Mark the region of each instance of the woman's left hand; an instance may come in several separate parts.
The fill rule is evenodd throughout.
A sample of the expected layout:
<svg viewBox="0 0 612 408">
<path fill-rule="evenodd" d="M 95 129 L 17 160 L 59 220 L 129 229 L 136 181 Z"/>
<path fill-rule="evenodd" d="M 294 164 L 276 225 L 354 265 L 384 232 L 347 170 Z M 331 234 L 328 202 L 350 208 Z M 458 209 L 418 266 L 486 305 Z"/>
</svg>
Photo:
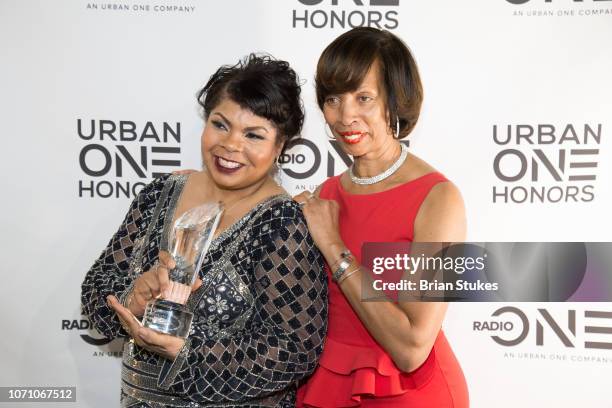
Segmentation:
<svg viewBox="0 0 612 408">
<path fill-rule="evenodd" d="M 294 197 L 294 200 L 299 203 L 305 217 L 311 235 L 317 246 L 322 252 L 333 247 L 344 247 L 339 231 L 339 206 L 336 201 L 323 199 L 320 198 L 316 195 L 307 190 Z"/>
<path fill-rule="evenodd" d="M 143 326 L 133 314 L 119 302 L 115 296 L 111 295 L 107 297 L 107 301 L 110 307 L 115 310 L 120 320 L 123 327 L 134 340 L 137 345 L 171 360 L 174 360 L 185 343 L 184 339 L 166 334 L 162 334 Z"/>
</svg>

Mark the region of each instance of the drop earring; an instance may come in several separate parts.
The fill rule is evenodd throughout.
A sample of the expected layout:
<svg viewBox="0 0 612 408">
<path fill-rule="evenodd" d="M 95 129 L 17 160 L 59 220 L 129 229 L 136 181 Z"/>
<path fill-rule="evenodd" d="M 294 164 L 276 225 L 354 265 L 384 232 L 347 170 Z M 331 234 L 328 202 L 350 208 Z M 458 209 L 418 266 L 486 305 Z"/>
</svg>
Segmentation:
<svg viewBox="0 0 612 408">
<path fill-rule="evenodd" d="M 400 127 L 399 117 L 397 117 L 396 122 L 396 129 L 394 137 L 395 139 L 399 139 Z"/>
</svg>

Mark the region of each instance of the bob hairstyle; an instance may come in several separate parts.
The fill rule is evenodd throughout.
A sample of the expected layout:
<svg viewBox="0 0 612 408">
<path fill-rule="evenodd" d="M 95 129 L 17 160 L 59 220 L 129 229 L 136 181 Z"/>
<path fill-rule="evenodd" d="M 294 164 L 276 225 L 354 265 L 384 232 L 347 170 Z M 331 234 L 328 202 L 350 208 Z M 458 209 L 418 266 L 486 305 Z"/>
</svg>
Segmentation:
<svg viewBox="0 0 612 408">
<path fill-rule="evenodd" d="M 390 32 L 368 27 L 357 27 L 341 35 L 325 48 L 318 62 L 315 81 L 318 106 L 323 109 L 326 98 L 330 95 L 356 91 L 361 84 L 370 68 L 376 63 L 379 68 L 379 82 L 386 98 L 385 106 L 388 114 L 390 129 L 395 130 L 399 119 L 399 138 L 405 137 L 412 131 L 418 120 L 423 99 L 423 91 L 417 65 L 409 49 L 403 41 Z"/>
<path fill-rule="evenodd" d="M 301 90 L 296 72 L 290 67 L 288 62 L 275 59 L 268 55 L 249 54 L 235 65 L 225 65 L 221 67 L 211 76 L 206 84 L 197 94 L 198 103 L 203 108 L 205 120 L 213 110 L 224 98 L 229 98 L 242 108 L 247 109 L 256 115 L 265 118 L 273 123 L 277 131 L 276 143 L 284 145 L 281 154 L 287 147 L 290 140 L 300 134 L 304 120 L 304 113 L 303 104 L 300 96 Z"/>
</svg>

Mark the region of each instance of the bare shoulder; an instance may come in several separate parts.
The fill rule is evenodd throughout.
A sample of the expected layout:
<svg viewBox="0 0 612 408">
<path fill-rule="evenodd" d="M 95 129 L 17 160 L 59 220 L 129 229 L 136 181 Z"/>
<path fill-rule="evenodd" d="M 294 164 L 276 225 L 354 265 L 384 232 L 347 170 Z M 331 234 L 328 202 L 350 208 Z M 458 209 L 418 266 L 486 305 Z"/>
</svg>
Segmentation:
<svg viewBox="0 0 612 408">
<path fill-rule="evenodd" d="M 409 153 L 405 163 L 399 171 L 398 173 L 402 180 L 402 182 L 408 182 L 423 176 L 430 173 L 438 171 L 435 168 L 425 161 L 417 156 L 411 153 Z"/>
<path fill-rule="evenodd" d="M 450 210 L 457 207 L 464 208 L 463 198 L 459 190 L 455 184 L 449 181 L 443 181 L 434 185 L 426 197 L 422 205 L 422 206 L 427 208 L 428 211 L 437 210 Z"/>
<path fill-rule="evenodd" d="M 460 242 L 465 239 L 466 227 L 465 205 L 461 194 L 458 188 L 451 181 L 438 183 L 431 189 L 422 204 L 418 212 L 415 220 L 414 229 L 415 240 L 426 242 Z"/>
</svg>

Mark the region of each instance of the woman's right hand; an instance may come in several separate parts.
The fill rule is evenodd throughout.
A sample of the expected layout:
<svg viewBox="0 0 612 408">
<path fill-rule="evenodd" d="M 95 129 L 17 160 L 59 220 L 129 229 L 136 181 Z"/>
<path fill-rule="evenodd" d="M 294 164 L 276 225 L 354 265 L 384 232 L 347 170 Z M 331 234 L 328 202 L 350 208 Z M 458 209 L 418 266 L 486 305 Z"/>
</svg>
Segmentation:
<svg viewBox="0 0 612 408">
<path fill-rule="evenodd" d="M 203 282 L 198 278 L 192 287 L 174 282 L 169 280 L 169 271 L 173 269 L 176 265 L 170 254 L 165 251 L 160 251 L 158 262 L 150 269 L 142 274 L 135 280 L 133 288 L 126 301 L 126 306 L 134 315 L 139 317 L 143 315 L 147 303 L 156 298 L 160 298 L 182 304 L 185 304 L 191 292 L 196 290 Z"/>
</svg>

